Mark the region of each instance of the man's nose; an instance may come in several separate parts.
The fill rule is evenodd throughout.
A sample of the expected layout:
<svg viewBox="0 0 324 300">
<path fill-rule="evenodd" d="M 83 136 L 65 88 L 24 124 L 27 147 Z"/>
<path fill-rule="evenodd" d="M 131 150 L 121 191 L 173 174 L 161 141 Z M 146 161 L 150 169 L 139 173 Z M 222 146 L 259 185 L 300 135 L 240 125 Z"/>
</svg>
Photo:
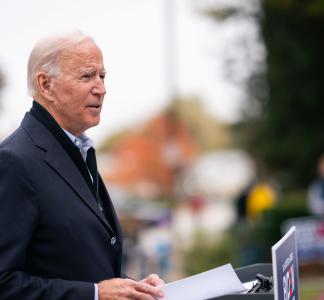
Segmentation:
<svg viewBox="0 0 324 300">
<path fill-rule="evenodd" d="M 94 94 L 101 95 L 105 95 L 106 93 L 105 84 L 102 78 L 98 77 L 99 78 L 96 78 L 95 84 L 92 90 L 93 95 Z"/>
</svg>

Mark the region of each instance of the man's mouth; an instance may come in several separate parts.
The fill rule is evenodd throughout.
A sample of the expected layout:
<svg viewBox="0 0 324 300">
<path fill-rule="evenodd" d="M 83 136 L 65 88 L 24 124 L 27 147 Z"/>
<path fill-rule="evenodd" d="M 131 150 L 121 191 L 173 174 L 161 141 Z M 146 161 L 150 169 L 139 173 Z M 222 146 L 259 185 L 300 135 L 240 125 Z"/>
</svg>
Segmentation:
<svg viewBox="0 0 324 300">
<path fill-rule="evenodd" d="M 102 106 L 100 105 L 89 105 L 86 107 L 98 109 Z"/>
</svg>

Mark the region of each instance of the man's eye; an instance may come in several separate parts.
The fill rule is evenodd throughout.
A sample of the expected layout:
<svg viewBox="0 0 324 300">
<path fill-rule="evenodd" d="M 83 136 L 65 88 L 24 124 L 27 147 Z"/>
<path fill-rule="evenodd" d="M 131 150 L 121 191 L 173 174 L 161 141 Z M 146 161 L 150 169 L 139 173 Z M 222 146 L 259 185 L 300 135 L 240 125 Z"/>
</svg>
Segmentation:
<svg viewBox="0 0 324 300">
<path fill-rule="evenodd" d="M 103 81 L 104 80 L 106 75 L 105 74 L 101 74 L 100 77 Z"/>
<path fill-rule="evenodd" d="M 83 79 L 89 79 L 91 76 L 92 75 L 87 73 L 85 74 L 84 74 L 80 77 Z"/>
</svg>

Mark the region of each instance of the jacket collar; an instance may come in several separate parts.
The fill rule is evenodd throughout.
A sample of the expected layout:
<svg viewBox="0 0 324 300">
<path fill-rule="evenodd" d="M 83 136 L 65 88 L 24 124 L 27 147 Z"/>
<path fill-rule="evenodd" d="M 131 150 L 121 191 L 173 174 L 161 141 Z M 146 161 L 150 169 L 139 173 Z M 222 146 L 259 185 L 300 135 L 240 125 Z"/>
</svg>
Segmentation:
<svg viewBox="0 0 324 300">
<path fill-rule="evenodd" d="M 46 151 L 45 162 L 57 172 L 71 187 L 79 196 L 84 203 L 89 207 L 112 233 L 114 233 L 112 228 L 101 211 L 100 211 L 96 200 L 83 175 L 80 171 L 75 162 L 75 158 L 73 159 L 67 150 L 67 147 L 76 151 L 75 157 L 79 157 L 84 165 L 83 159 L 79 151 L 65 134 L 61 128 L 57 125 L 62 132 L 62 136 L 56 136 L 54 132 L 48 128 L 54 124 L 50 120 L 46 125 L 35 116 L 31 109 L 31 112 L 27 112 L 23 120 L 21 125 L 28 133 L 36 146 L 41 148 Z M 80 156 L 76 156 L 77 153 Z"/>
<path fill-rule="evenodd" d="M 48 129 L 53 136 L 61 145 L 65 150 L 77 167 L 84 178 L 90 189 L 95 194 L 96 194 L 90 177 L 84 161 L 82 156 L 79 150 L 56 121 L 46 109 L 37 102 L 33 100 L 33 105 L 29 113 L 34 117 L 44 126 Z"/>
</svg>

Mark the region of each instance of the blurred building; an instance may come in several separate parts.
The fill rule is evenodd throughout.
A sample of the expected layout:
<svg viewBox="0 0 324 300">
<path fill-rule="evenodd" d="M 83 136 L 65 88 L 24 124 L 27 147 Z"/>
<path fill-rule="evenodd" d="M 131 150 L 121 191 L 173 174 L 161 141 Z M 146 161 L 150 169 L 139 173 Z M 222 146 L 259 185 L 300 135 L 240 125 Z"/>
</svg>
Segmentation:
<svg viewBox="0 0 324 300">
<path fill-rule="evenodd" d="M 250 157 L 244 152 L 240 150 L 231 149 L 229 150 L 218 150 L 201 155 L 191 167 L 185 177 L 184 186 L 188 193 L 200 194 L 202 193 L 209 196 L 232 198 L 242 190 L 255 177 L 255 168 L 254 163 Z"/>
</svg>

